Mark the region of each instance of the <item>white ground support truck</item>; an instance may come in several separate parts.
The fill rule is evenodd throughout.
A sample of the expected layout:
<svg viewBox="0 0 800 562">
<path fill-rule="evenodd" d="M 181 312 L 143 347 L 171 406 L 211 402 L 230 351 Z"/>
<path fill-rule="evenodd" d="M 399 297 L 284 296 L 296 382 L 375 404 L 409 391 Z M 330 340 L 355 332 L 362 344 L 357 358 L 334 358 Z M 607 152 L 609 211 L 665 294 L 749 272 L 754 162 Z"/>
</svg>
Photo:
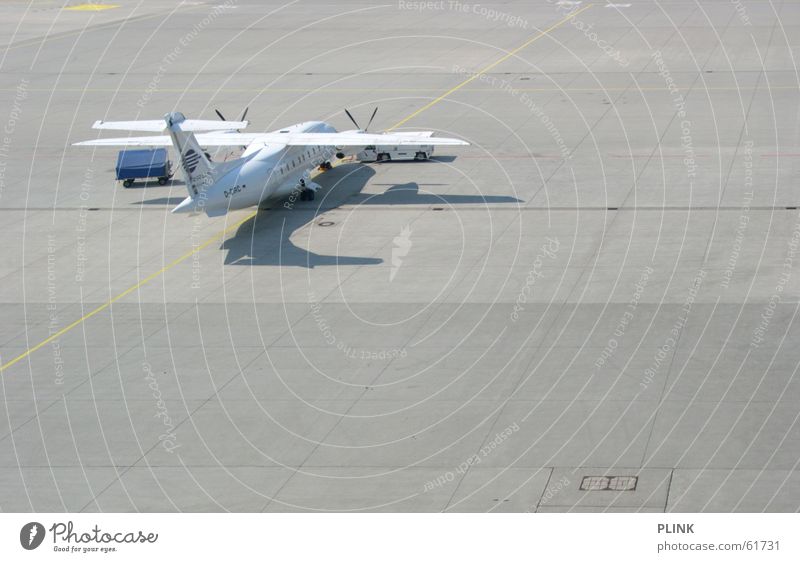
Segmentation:
<svg viewBox="0 0 800 562">
<path fill-rule="evenodd" d="M 365 162 L 382 162 L 404 160 L 427 160 L 433 153 L 434 149 L 434 145 L 402 146 L 384 145 L 366 146 L 365 148 L 357 154 L 358 161 Z M 405 133 L 402 132 L 392 133 L 393 135 L 425 138 L 433 136 L 433 131 L 421 131 L 423 132 Z"/>
</svg>

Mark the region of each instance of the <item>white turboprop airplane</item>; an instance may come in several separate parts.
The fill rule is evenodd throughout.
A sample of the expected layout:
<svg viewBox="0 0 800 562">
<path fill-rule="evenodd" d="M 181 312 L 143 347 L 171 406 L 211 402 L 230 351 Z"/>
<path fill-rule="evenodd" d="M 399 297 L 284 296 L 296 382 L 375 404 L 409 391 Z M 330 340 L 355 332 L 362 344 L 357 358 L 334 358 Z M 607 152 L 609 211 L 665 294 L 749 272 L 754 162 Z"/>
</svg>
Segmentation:
<svg viewBox="0 0 800 562">
<path fill-rule="evenodd" d="M 167 131 L 169 135 L 99 139 L 75 143 L 82 146 L 174 146 L 179 155 L 189 194 L 187 198 L 173 209 L 173 213 L 205 213 L 210 217 L 221 216 L 232 210 L 259 205 L 268 199 L 284 197 L 298 191 L 302 200 L 312 200 L 320 186 L 311 181 L 310 172 L 318 167 L 329 168 L 332 157 L 341 158 L 357 153 L 365 147 L 383 145 L 418 147 L 429 145 L 462 146 L 470 144 L 460 139 L 432 137 L 432 132 L 368 133 L 362 129 L 340 132 L 326 122 L 314 121 L 301 123 L 269 133 L 242 133 L 238 131 L 248 125 L 247 121 L 192 120 L 177 111 L 165 115 L 163 120 L 95 122 L 93 129 L 162 132 Z M 246 147 L 240 159 L 214 163 L 201 147 L 233 146 Z M 422 159 L 428 154 L 419 153 Z"/>
</svg>

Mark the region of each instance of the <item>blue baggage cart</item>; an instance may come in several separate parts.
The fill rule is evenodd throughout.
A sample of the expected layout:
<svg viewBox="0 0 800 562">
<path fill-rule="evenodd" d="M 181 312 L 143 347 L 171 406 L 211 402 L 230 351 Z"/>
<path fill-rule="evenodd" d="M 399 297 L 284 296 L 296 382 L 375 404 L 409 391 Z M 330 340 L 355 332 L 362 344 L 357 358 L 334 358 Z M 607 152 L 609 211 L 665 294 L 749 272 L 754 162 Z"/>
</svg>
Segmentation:
<svg viewBox="0 0 800 562">
<path fill-rule="evenodd" d="M 116 167 L 116 179 L 123 182 L 124 187 L 130 187 L 136 179 L 142 179 L 157 178 L 159 185 L 165 185 L 171 175 L 171 164 L 168 158 L 167 149 L 163 148 L 151 149 L 125 150 L 119 152 Z"/>
</svg>

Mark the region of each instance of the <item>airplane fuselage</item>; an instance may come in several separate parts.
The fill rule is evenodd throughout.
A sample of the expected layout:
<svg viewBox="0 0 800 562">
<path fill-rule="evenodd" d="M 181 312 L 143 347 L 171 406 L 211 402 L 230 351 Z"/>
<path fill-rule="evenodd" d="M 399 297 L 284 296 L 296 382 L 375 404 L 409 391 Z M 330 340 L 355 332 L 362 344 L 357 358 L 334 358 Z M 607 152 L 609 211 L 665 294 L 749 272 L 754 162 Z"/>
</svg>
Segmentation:
<svg viewBox="0 0 800 562">
<path fill-rule="evenodd" d="M 262 204 L 266 200 L 283 197 L 298 189 L 301 180 L 309 172 L 335 156 L 339 149 L 331 146 L 291 146 L 255 141 L 247 146 L 241 157 L 243 163 L 224 173 L 197 197 L 189 198 L 175 208 L 173 212 L 206 212 L 210 217 L 224 214 L 230 210 L 242 209 Z M 332 126 L 319 120 L 297 124 L 274 132 L 279 133 L 307 132 L 312 133 L 334 133 L 338 131 Z"/>
</svg>

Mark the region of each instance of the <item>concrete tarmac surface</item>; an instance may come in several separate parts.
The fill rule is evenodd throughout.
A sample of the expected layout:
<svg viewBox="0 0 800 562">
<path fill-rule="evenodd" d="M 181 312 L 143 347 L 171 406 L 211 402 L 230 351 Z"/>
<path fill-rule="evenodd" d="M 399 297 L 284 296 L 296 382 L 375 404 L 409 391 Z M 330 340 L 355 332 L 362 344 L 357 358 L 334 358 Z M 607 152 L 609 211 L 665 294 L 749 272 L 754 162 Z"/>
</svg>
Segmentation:
<svg viewBox="0 0 800 562">
<path fill-rule="evenodd" d="M 800 318 L 800 79 L 796 70 L 800 4 L 775 0 L 635 0 L 621 5 L 602 2 L 326 2 L 117 0 L 97 6 L 49 1 L 0 3 L 3 43 L 0 71 L 0 498 L 1 511 L 391 511 L 546 512 L 795 511 L 800 509 Z M 428 162 L 342 163 L 316 177 L 322 188 L 314 201 L 280 202 L 215 218 L 169 214 L 188 192 L 179 173 L 166 185 L 139 182 L 126 189 L 113 179 L 117 149 L 73 147 L 71 143 L 111 135 L 90 129 L 95 120 L 157 119 L 170 110 L 212 120 L 216 108 L 233 120 L 248 106 L 251 133 L 322 119 L 342 130 L 352 128 L 342 109 L 365 121 L 379 107 L 371 130 L 427 130 L 468 140 L 471 147 L 439 149 Z"/>
</svg>

